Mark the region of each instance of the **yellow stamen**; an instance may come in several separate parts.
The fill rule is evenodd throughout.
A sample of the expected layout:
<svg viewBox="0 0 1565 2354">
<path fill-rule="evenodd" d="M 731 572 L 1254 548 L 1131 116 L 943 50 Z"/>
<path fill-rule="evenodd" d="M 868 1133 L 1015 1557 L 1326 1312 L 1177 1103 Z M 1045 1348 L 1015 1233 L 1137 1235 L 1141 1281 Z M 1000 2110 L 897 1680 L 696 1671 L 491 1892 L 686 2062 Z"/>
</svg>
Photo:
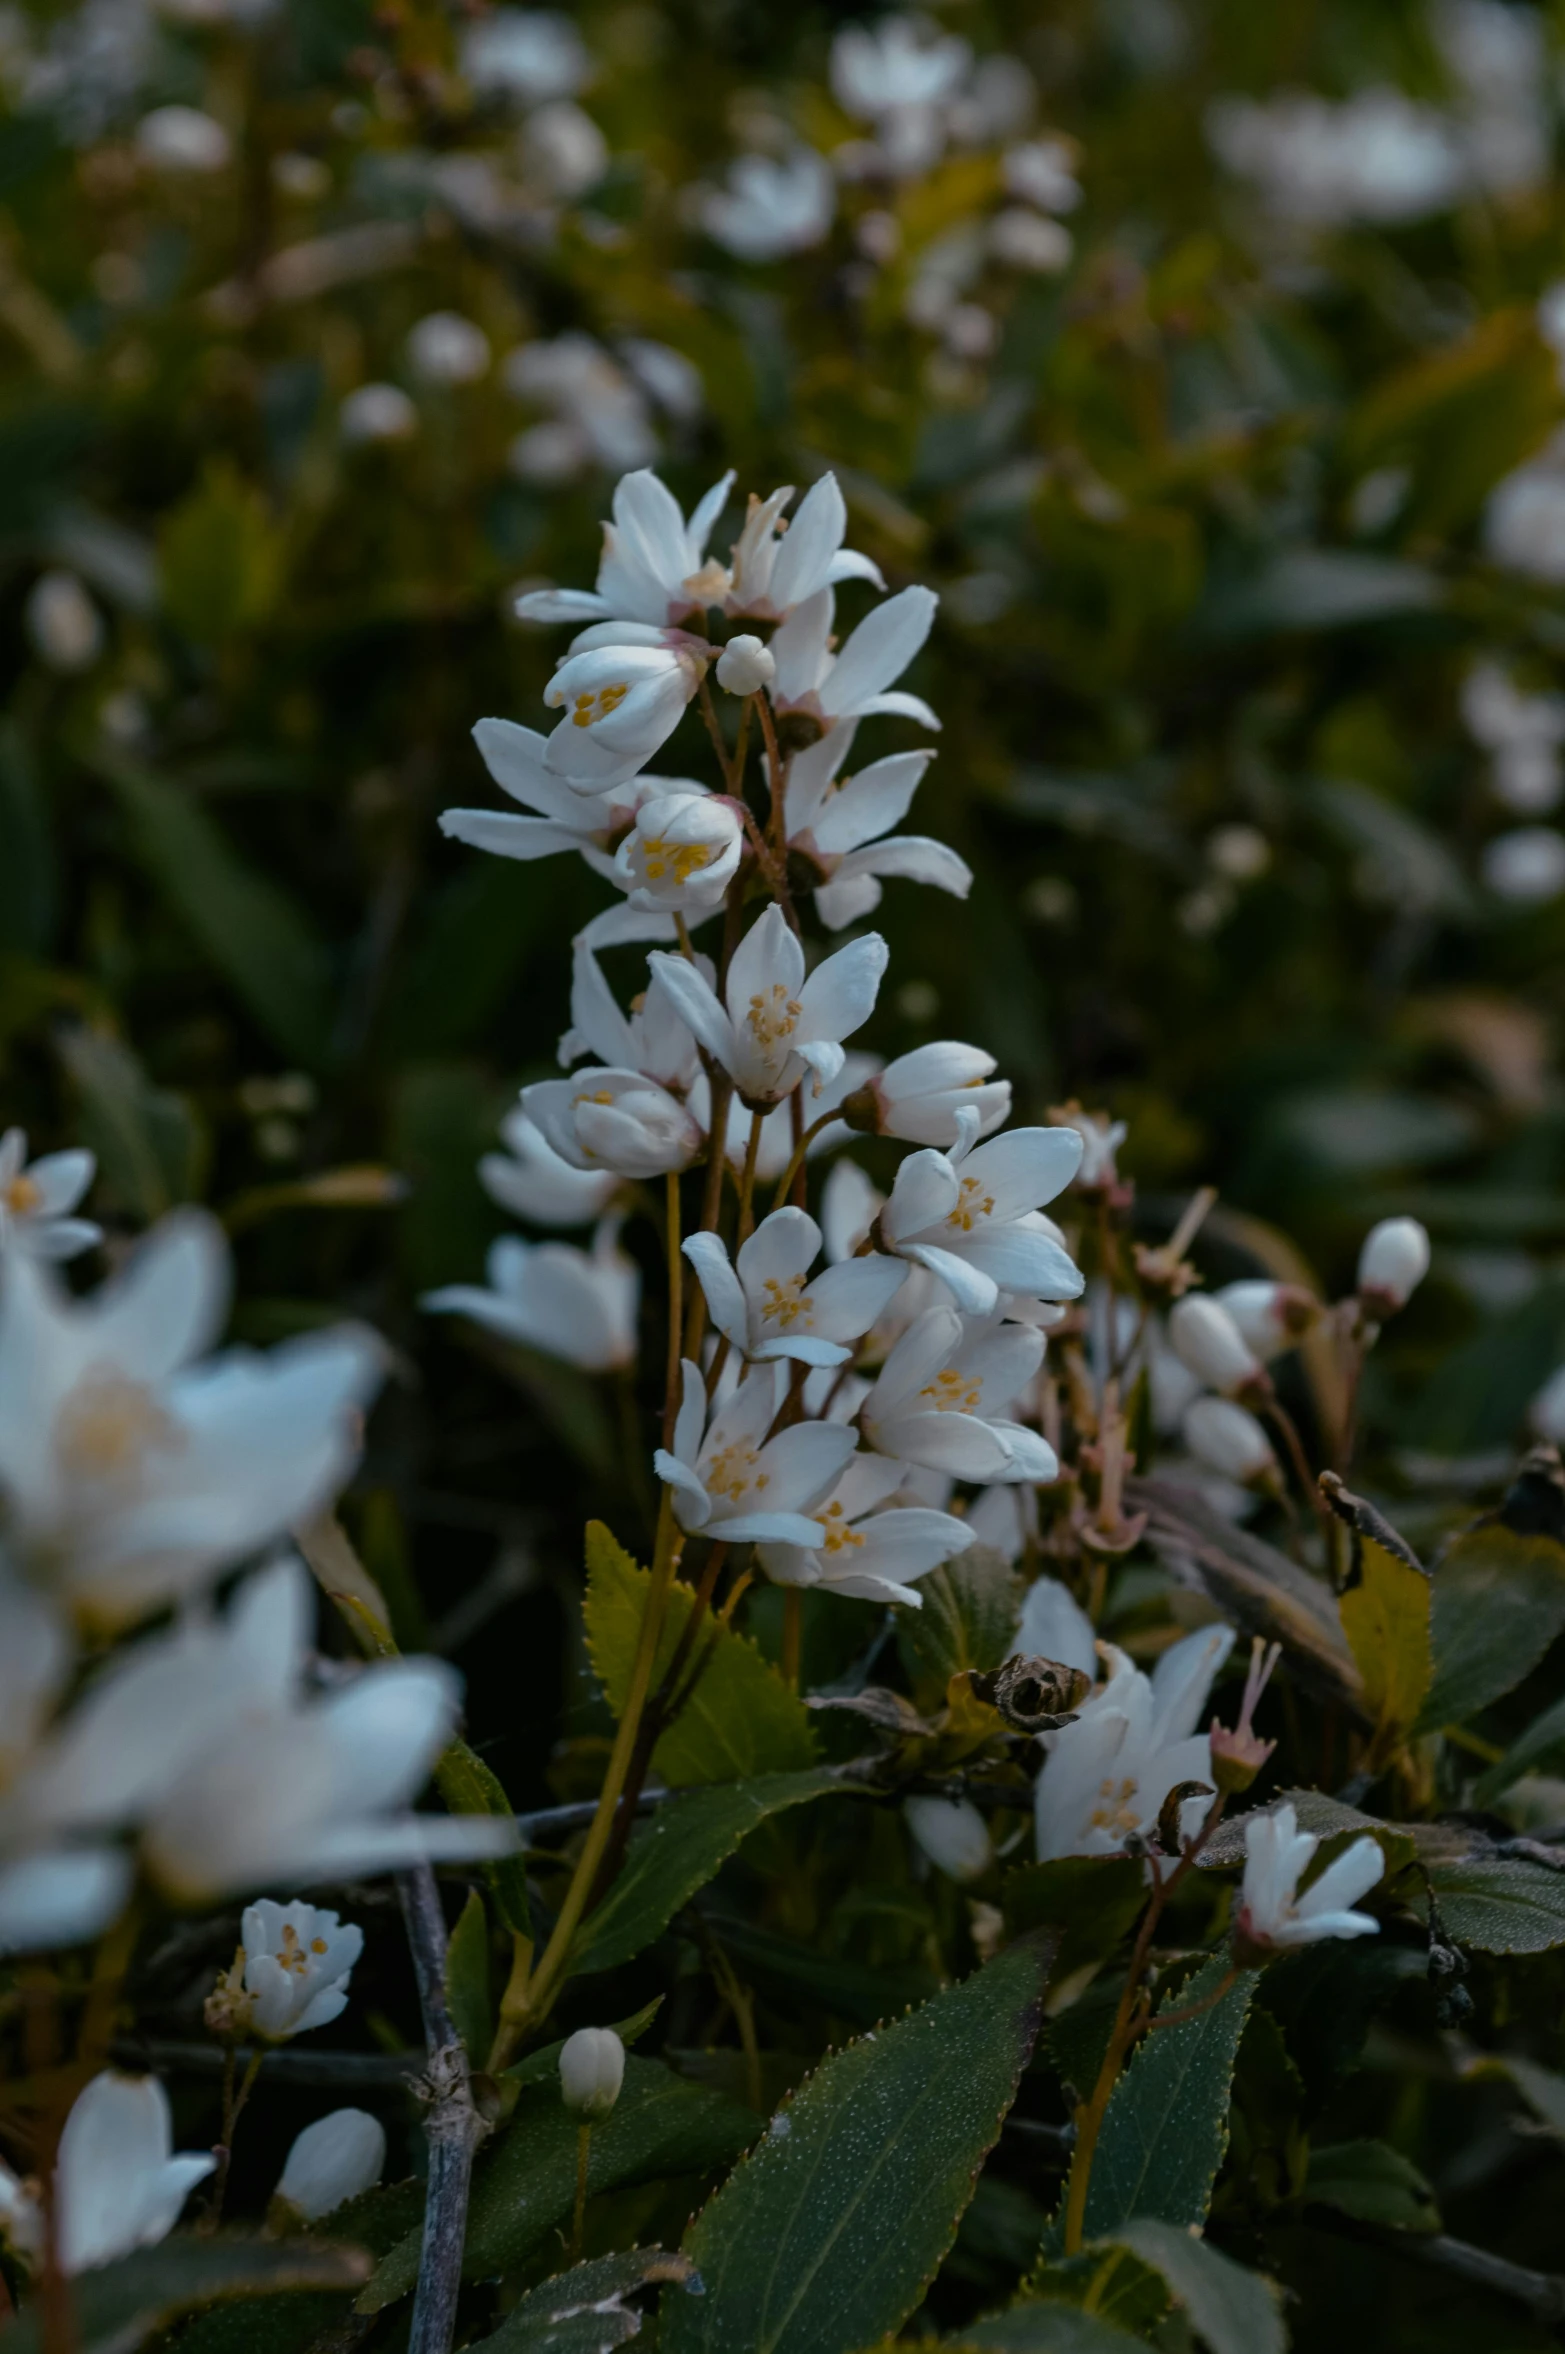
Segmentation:
<svg viewBox="0 0 1565 2354">
<path fill-rule="evenodd" d="M 604 687 L 593 693 L 582 693 L 575 697 L 572 710 L 572 723 L 579 728 L 588 728 L 617 709 L 629 692 L 629 682 L 618 682 Z"/>
</svg>

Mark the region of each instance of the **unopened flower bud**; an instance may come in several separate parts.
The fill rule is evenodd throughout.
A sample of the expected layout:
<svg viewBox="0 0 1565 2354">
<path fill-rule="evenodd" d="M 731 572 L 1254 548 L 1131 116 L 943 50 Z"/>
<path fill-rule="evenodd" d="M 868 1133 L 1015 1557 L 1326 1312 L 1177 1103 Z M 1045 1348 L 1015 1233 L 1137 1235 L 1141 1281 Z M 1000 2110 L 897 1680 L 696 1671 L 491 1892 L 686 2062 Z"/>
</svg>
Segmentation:
<svg viewBox="0 0 1565 2354">
<path fill-rule="evenodd" d="M 993 1845 L 985 1818 L 971 1802 L 927 1795 L 910 1797 L 904 1803 L 904 1816 L 916 1843 L 936 1868 L 955 1881 L 968 1882 L 979 1878 L 993 1861 Z"/>
<path fill-rule="evenodd" d="M 759 692 L 771 684 L 776 672 L 775 658 L 770 648 L 757 636 L 747 633 L 738 635 L 728 641 L 716 663 L 716 674 L 719 684 L 735 696 L 748 696 Z"/>
<path fill-rule="evenodd" d="M 100 654 L 104 640 L 104 625 L 97 606 L 75 573 L 63 569 L 44 572 L 33 585 L 24 606 L 26 631 L 38 655 L 52 669 L 65 675 L 88 669 Z"/>
<path fill-rule="evenodd" d="M 1211 1297 L 1190 1296 L 1180 1299 L 1169 1314 L 1168 1338 L 1178 1357 L 1197 1378 L 1219 1393 L 1264 1396 L 1270 1390 L 1269 1378 L 1230 1314 Z"/>
<path fill-rule="evenodd" d="M 1231 1315 L 1248 1347 L 1264 1361 L 1295 1345 L 1314 1326 L 1323 1312 L 1320 1302 L 1303 1287 L 1265 1279 L 1237 1281 L 1222 1288 L 1211 1296 Z"/>
<path fill-rule="evenodd" d="M 1366 1237 L 1359 1259 L 1357 1281 L 1359 1296 L 1366 1316 L 1377 1323 L 1404 1306 L 1425 1275 L 1431 1262 L 1428 1234 L 1419 1220 L 1404 1216 L 1381 1220 Z"/>
<path fill-rule="evenodd" d="M 1203 1465 L 1242 1485 L 1275 1486 L 1278 1474 L 1277 1459 L 1263 1426 L 1247 1409 L 1223 1397 L 1203 1396 L 1193 1401 L 1183 1417 L 1182 1434 L 1189 1452 Z"/>
<path fill-rule="evenodd" d="M 562 2098 L 566 2108 L 590 2125 L 611 2113 L 619 2096 L 625 2067 L 625 2047 L 618 2035 L 609 2028 L 586 2028 L 575 2031 L 563 2044 L 558 2060 Z"/>
<path fill-rule="evenodd" d="M 1529 1411 L 1529 1418 L 1533 1428 L 1540 1438 L 1556 1446 L 1565 1446 L 1565 1365 L 1553 1374 L 1534 1399 Z"/>
<path fill-rule="evenodd" d="M 318 2219 L 378 2184 L 385 2164 L 386 2136 L 378 2119 L 362 2110 L 343 2107 L 301 2131 L 291 2147 L 274 2196 L 308 2221 Z"/>
</svg>

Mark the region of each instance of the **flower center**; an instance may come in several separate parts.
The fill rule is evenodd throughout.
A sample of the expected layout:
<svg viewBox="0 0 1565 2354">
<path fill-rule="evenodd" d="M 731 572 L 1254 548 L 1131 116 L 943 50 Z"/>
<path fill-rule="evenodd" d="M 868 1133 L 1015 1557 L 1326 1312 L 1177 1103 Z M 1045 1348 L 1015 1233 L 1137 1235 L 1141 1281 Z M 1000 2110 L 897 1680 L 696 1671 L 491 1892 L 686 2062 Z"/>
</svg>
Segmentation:
<svg viewBox="0 0 1565 2354">
<path fill-rule="evenodd" d="M 292 1924 L 284 1924 L 276 1958 L 280 1966 L 286 1971 L 302 1977 L 308 1974 L 312 1965 L 312 1958 L 324 1956 L 328 1949 L 326 1941 L 319 1937 L 313 1938 L 307 1949 Z"/>
<path fill-rule="evenodd" d="M 753 1489 L 759 1494 L 769 1484 L 770 1474 L 757 1472 L 758 1451 L 744 1442 L 736 1442 L 718 1452 L 703 1473 L 703 1480 L 708 1493 L 738 1503 Z"/>
<path fill-rule="evenodd" d="M 681 587 L 685 594 L 694 602 L 704 606 L 721 602 L 728 592 L 730 580 L 728 569 L 715 558 L 711 558 L 697 571 L 683 580 Z"/>
<path fill-rule="evenodd" d="M 813 1321 L 813 1301 L 804 1288 L 806 1278 L 802 1273 L 785 1279 L 767 1278 L 763 1284 L 764 1300 L 761 1311 L 764 1321 L 777 1323 L 789 1331 L 802 1318 L 807 1330 Z"/>
<path fill-rule="evenodd" d="M 614 712 L 624 700 L 629 691 L 628 682 L 617 682 L 593 692 L 578 694 L 574 699 L 571 716 L 573 725 L 584 730 Z"/>
<path fill-rule="evenodd" d="M 41 1192 L 34 1180 L 24 1174 L 18 1174 L 0 1193 L 0 1206 L 17 1217 L 27 1216 L 41 1206 Z"/>
<path fill-rule="evenodd" d="M 792 1037 L 802 1012 L 801 1003 L 789 997 L 783 983 L 774 983 L 769 992 L 758 992 L 750 998 L 746 1019 L 755 1043 L 764 1050 L 770 1049 Z"/>
<path fill-rule="evenodd" d="M 708 864 L 711 856 L 711 846 L 699 844 L 670 844 L 665 838 L 648 838 L 644 847 L 645 872 L 649 881 L 662 881 L 671 869 L 675 882 L 682 884 Z"/>
<path fill-rule="evenodd" d="M 1139 1828 L 1140 1814 L 1136 1805 L 1137 1785 L 1134 1776 L 1116 1780 L 1111 1777 L 1103 1780 L 1099 1789 L 1099 1802 L 1088 1817 L 1089 1827 L 1124 1838 Z"/>
<path fill-rule="evenodd" d="M 90 1368 L 61 1406 L 55 1424 L 55 1451 L 64 1474 L 85 1481 L 128 1483 L 140 1472 L 145 1457 L 156 1450 L 175 1452 L 184 1444 L 184 1433 L 163 1408 L 152 1389 L 109 1367 Z"/>
<path fill-rule="evenodd" d="M 835 1500 L 815 1515 L 825 1524 L 826 1532 L 823 1550 L 834 1554 L 848 1548 L 861 1549 L 866 1541 L 864 1535 L 849 1525 L 842 1503 Z"/>
<path fill-rule="evenodd" d="M 963 1232 L 970 1232 L 979 1221 L 992 1215 L 995 1207 L 994 1195 L 982 1193 L 980 1180 L 970 1176 L 961 1178 L 958 1203 L 945 1221 L 949 1226 Z"/>
<path fill-rule="evenodd" d="M 960 1372 L 953 1367 L 946 1367 L 918 1395 L 932 1401 L 935 1412 L 953 1411 L 972 1413 L 978 1410 L 982 1396 L 982 1380 Z"/>
</svg>

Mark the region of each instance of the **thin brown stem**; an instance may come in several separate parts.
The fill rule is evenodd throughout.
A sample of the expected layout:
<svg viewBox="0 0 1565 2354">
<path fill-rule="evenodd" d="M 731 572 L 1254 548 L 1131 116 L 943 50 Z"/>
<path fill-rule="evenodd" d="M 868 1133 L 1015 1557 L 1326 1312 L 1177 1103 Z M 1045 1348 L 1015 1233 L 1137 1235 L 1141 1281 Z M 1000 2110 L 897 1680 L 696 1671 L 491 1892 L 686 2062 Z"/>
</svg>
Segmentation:
<svg viewBox="0 0 1565 2354">
<path fill-rule="evenodd" d="M 1334 1520 L 1331 1511 L 1319 1489 L 1305 1453 L 1300 1435 L 1292 1417 L 1278 1399 L 1271 1397 L 1264 1402 L 1263 1411 L 1283 1440 L 1292 1467 L 1301 1489 L 1325 1527 L 1329 1528 Z"/>
<path fill-rule="evenodd" d="M 681 1245 L 681 1204 L 679 1175 L 671 1170 L 666 1176 L 666 1241 L 668 1265 L 668 1314 L 669 1324 L 662 1431 L 664 1449 L 671 1448 L 680 1399 L 681 1379 L 681 1341 L 683 1325 L 683 1277 L 684 1261 Z"/>
<path fill-rule="evenodd" d="M 747 1240 L 754 1227 L 754 1193 L 756 1168 L 765 1114 L 758 1110 L 753 1111 L 740 1183 L 736 1250 Z"/>
<path fill-rule="evenodd" d="M 832 1122 L 840 1117 L 839 1109 L 833 1107 L 822 1114 L 797 1136 L 790 1159 L 775 1189 L 771 1206 L 773 1213 L 787 1203 L 796 1176 L 803 1168 L 810 1143 Z M 799 1100 L 796 1090 L 793 1100 L 796 1106 Z"/>
</svg>

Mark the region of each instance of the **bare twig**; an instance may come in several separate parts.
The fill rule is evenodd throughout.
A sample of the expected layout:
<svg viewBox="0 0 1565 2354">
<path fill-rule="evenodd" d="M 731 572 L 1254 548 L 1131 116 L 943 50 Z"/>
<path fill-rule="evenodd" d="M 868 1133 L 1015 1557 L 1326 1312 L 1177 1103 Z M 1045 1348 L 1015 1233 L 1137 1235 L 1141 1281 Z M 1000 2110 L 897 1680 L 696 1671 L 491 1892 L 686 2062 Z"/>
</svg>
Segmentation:
<svg viewBox="0 0 1565 2354">
<path fill-rule="evenodd" d="M 1504 2298 L 1526 2311 L 1540 2326 L 1557 2334 L 1565 2328 L 1565 2275 L 1534 2271 L 1475 2245 L 1447 2235 L 1384 2231 L 1323 2210 L 1317 2219 L 1328 2223 L 1333 2231 L 1457 2277 Z"/>
<path fill-rule="evenodd" d="M 426 2057 L 422 2052 L 372 2053 L 268 2047 L 261 2056 L 261 2076 L 299 2088 L 394 2089 L 405 2087 L 425 2069 Z M 116 2039 L 110 2051 L 114 2061 L 132 2068 L 184 2076 L 217 2077 L 224 2071 L 225 2050 L 215 2043 L 125 2036 Z"/>
<path fill-rule="evenodd" d="M 433 1869 L 424 1862 L 398 1876 L 398 1886 L 420 1998 L 429 2059 L 422 2092 L 427 2103 L 425 2131 L 429 2149 L 429 2168 L 419 2271 L 409 2342 L 409 2354 L 450 2354 L 455 2333 L 473 2156 L 486 2128 L 472 2097 L 467 2057 L 450 2015 L 445 1988 L 447 1930 Z"/>
</svg>

